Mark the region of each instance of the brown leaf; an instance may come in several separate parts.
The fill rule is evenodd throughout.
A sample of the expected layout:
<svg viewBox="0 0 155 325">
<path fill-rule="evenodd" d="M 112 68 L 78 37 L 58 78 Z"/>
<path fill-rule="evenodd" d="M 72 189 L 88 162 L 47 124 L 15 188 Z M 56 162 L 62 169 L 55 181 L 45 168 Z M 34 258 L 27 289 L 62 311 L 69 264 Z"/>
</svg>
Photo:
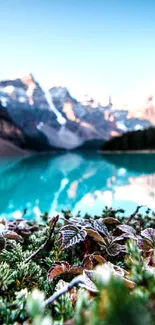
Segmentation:
<svg viewBox="0 0 155 325">
<path fill-rule="evenodd" d="M 86 289 L 91 292 L 96 292 L 94 293 L 98 292 L 98 290 L 96 286 L 93 281 L 94 279 L 94 271 L 86 270 L 84 270 L 83 275 L 83 277 L 84 283 L 81 283 L 80 286 Z"/>
<path fill-rule="evenodd" d="M 135 288 L 136 284 L 132 281 L 129 280 L 125 278 L 123 280 L 126 286 L 127 287 L 131 289 Z"/>
<path fill-rule="evenodd" d="M 128 233 L 124 233 L 123 235 L 124 239 L 132 239 L 136 240 L 137 238 L 134 234 Z"/>
<path fill-rule="evenodd" d="M 94 239 L 96 241 L 105 245 L 106 245 L 106 243 L 105 238 L 104 238 L 96 231 L 90 228 L 91 229 L 86 229 L 87 235 L 88 235 Z"/>
<path fill-rule="evenodd" d="M 140 240 L 140 237 L 137 241 L 138 246 L 140 249 L 141 250 L 144 252 L 151 252 L 149 251 L 153 250 L 153 246 L 151 241 L 150 240 L 141 238 Z"/>
<path fill-rule="evenodd" d="M 116 256 L 118 255 L 123 251 L 125 251 L 125 247 L 122 245 L 115 243 L 114 243 L 110 244 L 110 245 L 106 247 L 106 252 L 107 250 L 108 255 L 112 256 Z"/>
<path fill-rule="evenodd" d="M 83 265 L 85 269 L 89 270 L 94 269 L 92 268 L 98 264 L 103 264 L 107 261 L 98 253 L 92 253 L 94 254 L 90 254 L 85 257 L 83 261 Z"/>
<path fill-rule="evenodd" d="M 0 224 L 4 225 L 5 227 L 6 223 L 6 221 L 3 217 L 1 220 L 0 218 Z"/>
<path fill-rule="evenodd" d="M 92 269 L 93 267 L 93 256 L 94 255 L 90 254 L 86 256 L 83 261 L 83 267 L 86 269 Z"/>
<path fill-rule="evenodd" d="M 124 269 L 123 269 L 120 267 L 111 263 L 112 264 L 110 264 L 112 268 L 115 275 L 122 277 L 124 277 L 125 273 Z"/>
<path fill-rule="evenodd" d="M 74 266 L 70 267 L 68 271 L 67 272 L 67 273 L 75 275 L 82 274 L 83 272 L 83 268 L 79 266 Z"/>
<path fill-rule="evenodd" d="M 84 241 L 87 234 L 88 233 L 84 230 L 79 230 L 76 226 L 72 225 L 67 225 L 62 227 L 61 227 L 60 231 L 62 236 L 61 235 L 62 241 L 62 249 L 67 248 L 76 244 L 77 243 L 81 242 L 79 241 Z"/>
<path fill-rule="evenodd" d="M 130 226 L 126 225 L 118 225 L 117 228 L 121 230 L 123 232 L 129 234 L 136 235 L 136 233 L 135 229 Z"/>
<path fill-rule="evenodd" d="M 106 263 L 106 260 L 100 255 L 96 255 L 98 254 L 94 255 L 93 256 L 94 260 L 95 260 L 99 263 L 97 264 L 102 264 Z"/>
<path fill-rule="evenodd" d="M 63 262 L 53 265 L 48 272 L 48 280 L 52 280 L 56 277 L 63 274 L 70 274 L 77 275 L 82 274 L 83 270 L 83 268 L 79 266 L 74 266 L 70 267 L 69 263 L 64 261 Z"/>
<path fill-rule="evenodd" d="M 99 220 L 95 220 L 93 223 L 93 225 L 96 231 L 100 232 L 101 233 L 105 236 L 108 236 L 108 230 L 106 226 L 105 227 L 104 223 L 101 222 L 104 220 L 100 219 Z"/>
<path fill-rule="evenodd" d="M 48 272 L 48 280 L 50 280 L 50 281 L 54 279 L 56 277 L 67 272 L 68 271 L 70 267 L 69 263 L 65 262 L 61 262 L 60 264 L 56 264 L 52 266 Z"/>
<path fill-rule="evenodd" d="M 5 231 L 3 235 L 4 235 L 5 238 L 10 239 L 16 240 L 22 243 L 24 241 L 22 237 L 20 235 L 13 231 L 8 231 L 10 230 L 6 231 Z"/>
<path fill-rule="evenodd" d="M 154 243 L 155 241 L 155 229 L 151 228 L 147 228 L 141 232 L 141 235 L 147 239 L 153 242 L 151 243 Z"/>
<path fill-rule="evenodd" d="M 103 223 L 108 224 L 119 224 L 120 222 L 118 219 L 110 217 L 107 217 L 103 219 Z"/>
<path fill-rule="evenodd" d="M 59 219 L 59 215 L 58 215 L 55 217 L 51 218 L 49 222 L 49 226 L 51 230 L 54 229 L 56 224 Z"/>
<path fill-rule="evenodd" d="M 155 267 L 155 259 L 154 252 L 155 251 L 151 250 L 148 255 L 146 259 L 145 260 L 146 265 L 152 266 Z"/>
<path fill-rule="evenodd" d="M 26 229 L 24 230 L 22 230 L 22 235 L 25 237 L 29 237 L 31 235 L 31 231 L 30 231 Z"/>
<path fill-rule="evenodd" d="M 117 236 L 117 237 L 112 236 L 112 241 L 113 243 L 116 242 L 124 240 L 125 238 L 129 238 L 125 235 L 127 234 L 122 234 L 121 236 Z"/>
</svg>

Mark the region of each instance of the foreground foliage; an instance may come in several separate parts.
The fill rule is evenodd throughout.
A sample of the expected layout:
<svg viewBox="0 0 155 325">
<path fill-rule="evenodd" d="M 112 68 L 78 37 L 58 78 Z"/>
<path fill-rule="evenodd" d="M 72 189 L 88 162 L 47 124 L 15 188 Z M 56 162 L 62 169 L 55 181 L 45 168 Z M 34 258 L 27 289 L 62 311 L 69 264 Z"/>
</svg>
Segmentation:
<svg viewBox="0 0 155 325">
<path fill-rule="evenodd" d="M 42 216 L 39 223 L 28 221 L 24 219 L 10 221 L 0 220 L 0 324 L 51 325 L 78 325 L 82 324 L 89 325 L 129 325 L 153 325 L 155 317 L 155 258 L 154 254 L 155 244 L 155 215 L 148 209 L 143 216 L 139 213 L 140 206 L 130 217 L 126 216 L 123 210 L 115 210 L 106 208 L 101 216 L 91 217 L 87 215 L 83 218 L 78 215 L 74 217 L 70 211 L 63 212 L 63 216 L 51 218 L 46 214 Z"/>
</svg>

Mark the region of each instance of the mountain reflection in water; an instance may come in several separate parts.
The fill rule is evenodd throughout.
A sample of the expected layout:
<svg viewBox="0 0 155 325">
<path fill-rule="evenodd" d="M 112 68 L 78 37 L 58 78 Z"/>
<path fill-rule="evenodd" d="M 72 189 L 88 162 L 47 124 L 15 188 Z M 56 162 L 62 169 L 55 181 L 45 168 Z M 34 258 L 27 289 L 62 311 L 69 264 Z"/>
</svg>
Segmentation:
<svg viewBox="0 0 155 325">
<path fill-rule="evenodd" d="M 100 214 L 106 205 L 116 208 L 124 208 L 128 214 L 132 212 L 137 205 L 144 204 L 155 210 L 155 156 L 150 154 L 146 155 L 118 155 L 102 156 L 95 152 L 74 152 L 70 153 L 63 153 L 52 155 L 37 155 L 22 159 L 0 159 L 0 216 L 17 217 L 27 207 L 27 214 L 30 218 L 39 212 L 49 211 L 51 215 L 66 209 L 76 213 L 80 210 L 82 215 L 86 212 L 92 214 Z"/>
</svg>

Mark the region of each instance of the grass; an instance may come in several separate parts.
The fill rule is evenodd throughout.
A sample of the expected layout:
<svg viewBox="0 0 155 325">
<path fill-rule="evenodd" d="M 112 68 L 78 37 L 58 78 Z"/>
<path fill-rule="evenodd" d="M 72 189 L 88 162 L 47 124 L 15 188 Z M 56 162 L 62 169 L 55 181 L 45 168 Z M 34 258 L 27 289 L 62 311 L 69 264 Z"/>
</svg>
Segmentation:
<svg viewBox="0 0 155 325">
<path fill-rule="evenodd" d="M 148 209 L 144 215 L 140 215 L 140 206 L 131 215 L 127 216 L 122 209 L 117 210 L 105 208 L 101 216 L 92 217 L 87 215 L 83 218 L 78 215 L 73 217 L 70 211 L 63 211 L 63 217 L 49 217 L 47 213 L 41 217 L 39 223 L 28 221 L 24 219 L 8 221 L 4 219 L 0 221 L 0 324 L 49 325 L 84 325 L 125 325 L 155 325 L 155 259 L 154 255 L 155 243 L 155 214 Z"/>
</svg>

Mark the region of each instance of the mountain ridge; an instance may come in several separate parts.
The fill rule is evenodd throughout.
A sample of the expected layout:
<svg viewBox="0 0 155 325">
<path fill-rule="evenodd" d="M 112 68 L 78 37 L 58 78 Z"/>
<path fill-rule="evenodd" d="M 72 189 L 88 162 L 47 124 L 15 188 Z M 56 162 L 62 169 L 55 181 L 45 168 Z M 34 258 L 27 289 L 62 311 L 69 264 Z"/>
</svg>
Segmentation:
<svg viewBox="0 0 155 325">
<path fill-rule="evenodd" d="M 152 120 L 152 114 L 154 114 L 154 110 L 150 101 L 146 111 L 146 115 L 139 117 L 130 115 L 128 110 L 114 110 L 110 97 L 109 102 L 107 106 L 103 106 L 95 102 L 93 98 L 86 97 L 84 102 L 80 102 L 73 98 L 66 87 L 51 87 L 47 93 L 43 90 L 32 74 L 29 74 L 21 78 L 12 79 L 0 81 L 0 101 L 4 111 L 6 111 L 13 123 L 17 124 L 27 138 L 33 139 L 32 144 L 36 143 L 35 148 L 41 146 L 40 151 L 44 150 L 44 145 L 46 150 L 58 149 L 71 150 L 82 146 L 87 147 L 87 142 L 90 149 L 91 143 L 103 141 L 104 142 L 115 136 L 118 136 L 127 131 L 146 128 L 153 125 Z"/>
</svg>

